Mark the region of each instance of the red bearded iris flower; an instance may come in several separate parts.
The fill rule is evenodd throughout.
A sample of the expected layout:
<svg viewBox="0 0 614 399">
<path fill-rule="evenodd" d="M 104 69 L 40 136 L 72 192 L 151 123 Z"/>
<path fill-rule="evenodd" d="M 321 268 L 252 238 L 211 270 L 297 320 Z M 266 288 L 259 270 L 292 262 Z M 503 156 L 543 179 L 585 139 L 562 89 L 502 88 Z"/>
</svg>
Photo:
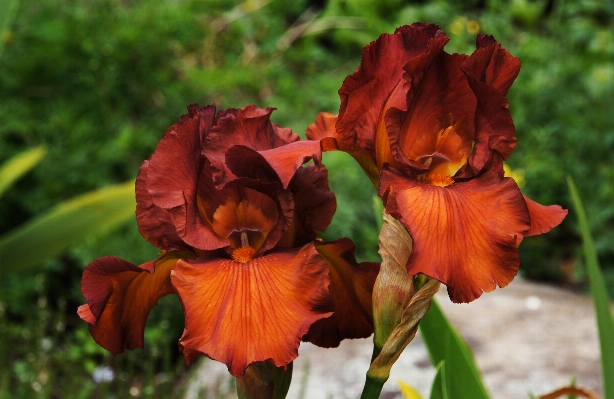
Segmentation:
<svg viewBox="0 0 614 399">
<path fill-rule="evenodd" d="M 164 251 L 162 257 L 139 266 L 115 257 L 100 257 L 87 266 L 82 279 L 82 291 L 87 303 L 79 308 L 78 314 L 89 323 L 92 335 L 99 344 L 114 353 L 143 346 L 143 332 L 148 314 L 159 298 L 177 292 L 185 312 L 185 329 L 179 343 L 188 364 L 202 354 L 225 363 L 233 375 L 240 377 L 251 363 L 268 360 L 277 366 L 285 366 L 295 358 L 301 338 L 322 346 L 336 346 L 344 338 L 366 337 L 372 333 L 371 292 L 379 266 L 373 263 L 357 264 L 353 256 L 354 246 L 348 238 L 327 242 L 315 241 L 316 235 L 328 226 L 336 209 L 335 196 L 328 188 L 327 171 L 320 163 L 301 166 L 313 156 L 313 142 L 302 142 L 291 130 L 274 125 L 268 120 L 273 109 L 258 109 L 253 106 L 216 112 L 214 106 L 200 107 L 191 105 L 188 113 L 167 130 L 150 159 L 143 163 L 136 180 L 137 222 L 141 233 L 149 242 Z"/>
<path fill-rule="evenodd" d="M 519 268 L 518 246 L 524 237 L 544 233 L 561 223 L 567 212 L 557 205 L 543 206 L 523 196 L 513 179 L 504 176 L 503 163 L 510 155 L 516 144 L 515 131 L 505 95 L 520 71 L 520 62 L 490 36 L 478 35 L 476 52 L 470 55 L 446 53 L 443 49 L 449 39 L 436 25 L 417 23 L 397 29 L 394 34 L 384 34 L 364 49 L 361 65 L 354 74 L 346 78 L 339 92 L 341 99 L 339 116 L 322 113 L 308 131 L 308 138 L 321 141 L 322 150 L 342 150 L 350 153 L 359 163 L 376 186 L 388 213 L 403 223 L 413 239 L 413 251 L 406 268 L 410 274 L 424 273 L 447 285 L 450 298 L 455 302 L 469 302 L 498 286 L 504 287 L 513 279 Z"/>
</svg>

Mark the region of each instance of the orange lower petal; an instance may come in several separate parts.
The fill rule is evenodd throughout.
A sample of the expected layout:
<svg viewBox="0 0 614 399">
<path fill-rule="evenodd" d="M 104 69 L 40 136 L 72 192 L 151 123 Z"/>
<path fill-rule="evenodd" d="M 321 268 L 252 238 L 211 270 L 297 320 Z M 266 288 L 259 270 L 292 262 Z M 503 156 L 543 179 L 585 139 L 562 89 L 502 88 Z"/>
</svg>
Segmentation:
<svg viewBox="0 0 614 399">
<path fill-rule="evenodd" d="M 469 302 L 479 297 L 482 293 L 506 286 L 515 276 L 519 267 L 518 245 L 529 230 L 530 224 L 529 213 L 523 197 L 513 179 L 507 178 L 500 179 L 495 173 L 488 173 L 478 178 L 446 187 L 438 187 L 411 180 L 386 169 L 382 174 L 381 185 L 389 188 L 385 196 L 387 211 L 405 225 L 414 241 L 414 248 L 408 263 L 408 273 L 413 274 L 422 273 L 438 280 L 447 285 L 450 298 L 455 302 Z"/>
<path fill-rule="evenodd" d="M 79 307 L 78 312 L 79 316 L 90 324 L 90 331 L 95 341 L 109 351 L 116 354 L 128 349 L 142 348 L 144 341 L 143 334 L 148 315 L 153 307 L 161 297 L 175 292 L 168 276 L 182 253 L 172 252 L 157 261 L 150 261 L 138 267 L 131 263 L 116 257 L 108 256 L 97 259 L 88 265 L 83 274 L 82 281 L 82 292 L 88 304 Z"/>
<path fill-rule="evenodd" d="M 379 269 L 379 263 L 366 262 L 358 264 L 355 259 L 354 254 L 355 247 L 351 240 L 344 238 L 335 241 L 315 244 L 318 251 L 327 261 L 329 265 L 330 284 L 329 289 L 331 298 L 334 304 L 334 313 L 331 317 L 320 320 L 313 324 L 308 333 L 302 339 L 322 347 L 337 347 L 343 339 L 360 338 L 369 337 L 373 332 L 372 295 L 373 288 Z"/>
<path fill-rule="evenodd" d="M 528 208 L 531 220 L 531 227 L 527 235 L 530 236 L 542 234 L 549 231 L 560 224 L 568 213 L 568 211 L 557 205 L 544 206 L 524 196 Z"/>
<path fill-rule="evenodd" d="M 244 263 L 235 262 L 229 259 L 214 259 L 189 262 L 179 261 L 171 276 L 172 282 L 184 306 L 186 325 L 180 344 L 188 363 L 193 361 L 199 352 L 226 364 L 232 375 L 240 377 L 249 365 L 258 361 L 270 361 L 278 367 L 285 366 L 297 357 L 301 338 L 315 321 L 331 315 L 328 294 L 328 264 L 318 255 L 312 243 L 300 249 L 269 254 Z"/>
</svg>

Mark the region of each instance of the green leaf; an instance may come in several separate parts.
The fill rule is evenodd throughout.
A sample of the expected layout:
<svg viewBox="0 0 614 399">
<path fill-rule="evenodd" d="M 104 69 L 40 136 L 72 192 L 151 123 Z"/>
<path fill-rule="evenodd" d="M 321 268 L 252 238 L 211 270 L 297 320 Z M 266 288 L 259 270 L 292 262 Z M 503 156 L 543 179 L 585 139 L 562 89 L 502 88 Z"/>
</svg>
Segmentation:
<svg viewBox="0 0 614 399">
<path fill-rule="evenodd" d="M 596 311 L 597 320 L 601 350 L 603 390 L 605 399 L 614 399 L 614 357 L 614 320 L 610 308 L 610 303 L 607 292 L 605 281 L 599 265 L 596 250 L 590 231 L 586 215 L 579 194 L 571 177 L 567 177 L 568 184 L 578 220 L 579 226 L 583 241 L 583 248 L 590 284 L 591 293 Z"/>
<path fill-rule="evenodd" d="M 462 398 L 483 399 L 489 398 L 472 354 L 468 346 L 456 330 L 446 318 L 435 299 L 433 299 L 430 309 L 420 324 L 421 335 L 426 345 L 433 364 L 439 365 L 444 360 L 449 373 L 448 379 L 449 392 L 454 392 L 454 397 Z"/>
<path fill-rule="evenodd" d="M 4 163 L 0 168 L 0 197 L 11 185 L 11 184 L 39 163 L 40 161 L 46 153 L 46 149 L 43 147 L 37 147 L 18 154 Z M 0 8 L 0 16 L 1 14 L 1 6 Z"/>
<path fill-rule="evenodd" d="M 38 216 L 17 228 L 0 237 L 0 273 L 23 272 L 56 255 L 70 246 L 77 243 L 90 234 L 99 233 L 119 225 L 134 216 L 135 210 L 135 204 L 134 181 L 87 193 L 58 205 L 42 215 Z"/>
<path fill-rule="evenodd" d="M 10 23 L 11 23 L 16 10 L 17 10 L 18 0 L 0 0 L 0 56 L 1 56 L 5 43 L 10 35 L 9 30 Z"/>
<path fill-rule="evenodd" d="M 436 374 L 432 385 L 430 399 L 450 399 L 448 394 L 449 390 L 449 379 L 448 375 L 451 373 L 446 372 L 446 361 L 441 361 L 438 365 Z"/>
</svg>

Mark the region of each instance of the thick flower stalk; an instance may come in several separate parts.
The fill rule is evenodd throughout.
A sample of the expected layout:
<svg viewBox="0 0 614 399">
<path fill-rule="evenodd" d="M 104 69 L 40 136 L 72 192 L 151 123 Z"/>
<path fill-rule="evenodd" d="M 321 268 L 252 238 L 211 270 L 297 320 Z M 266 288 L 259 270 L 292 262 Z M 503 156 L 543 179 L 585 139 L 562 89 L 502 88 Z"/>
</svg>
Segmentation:
<svg viewBox="0 0 614 399">
<path fill-rule="evenodd" d="M 349 239 L 326 242 L 316 241 L 317 235 L 329 225 L 336 208 L 335 196 L 328 188 L 327 171 L 319 162 L 308 166 L 301 166 L 313 157 L 314 142 L 302 142 L 291 130 L 274 125 L 269 120 L 272 109 L 259 109 L 253 106 L 216 112 L 215 106 L 201 107 L 191 105 L 188 113 L 166 131 L 155 151 L 139 170 L 136 183 L 137 221 L 141 234 L 153 245 L 162 250 L 162 257 L 139 266 L 115 257 L 104 257 L 95 260 L 85 269 L 82 280 L 82 291 L 87 303 L 79 308 L 78 314 L 89 323 L 92 336 L 103 347 L 114 353 L 143 346 L 143 332 L 148 314 L 160 297 L 174 292 L 178 295 L 185 313 L 185 330 L 178 344 L 189 364 L 202 354 L 226 364 L 233 376 L 241 377 L 249 365 L 266 361 L 283 369 L 296 358 L 301 338 L 322 346 L 337 346 L 342 339 L 369 336 L 372 332 L 371 292 L 379 267 L 376 263 L 357 264 L 353 256 L 354 246 Z"/>
<path fill-rule="evenodd" d="M 514 278 L 519 268 L 518 247 L 524 237 L 545 233 L 560 223 L 568 212 L 557 205 L 543 206 L 523 196 L 514 180 L 504 176 L 503 161 L 508 159 L 516 145 L 515 129 L 505 95 L 520 71 L 520 62 L 490 36 L 478 35 L 476 51 L 470 55 L 445 53 L 444 47 L 450 39 L 434 24 L 418 23 L 400 28 L 393 34 L 385 34 L 364 49 L 361 65 L 354 74 L 346 78 L 340 90 L 341 104 L 338 116 L 322 113 L 308 131 L 309 139 L 320 141 L 322 151 L 341 150 L 350 153 L 359 163 L 375 185 L 388 213 L 405 225 L 413 241 L 413 250 L 406 266 L 409 275 L 425 274 L 447 285 L 450 298 L 455 302 L 470 302 L 485 292 L 505 286 Z"/>
</svg>

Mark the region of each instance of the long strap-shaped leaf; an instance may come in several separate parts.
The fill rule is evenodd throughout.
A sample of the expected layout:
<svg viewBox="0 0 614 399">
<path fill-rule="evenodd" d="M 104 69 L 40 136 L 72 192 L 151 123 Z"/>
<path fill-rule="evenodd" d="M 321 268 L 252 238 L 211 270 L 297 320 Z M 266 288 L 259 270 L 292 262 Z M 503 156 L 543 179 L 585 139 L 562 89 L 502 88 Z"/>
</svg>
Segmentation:
<svg viewBox="0 0 614 399">
<path fill-rule="evenodd" d="M 420 325 L 421 335 L 428 349 L 432 364 L 439 365 L 444 361 L 447 385 L 455 398 L 487 399 L 489 398 L 472 354 L 468 346 L 456 330 L 450 323 L 440 308 L 434 298 L 430 308 Z"/>
<path fill-rule="evenodd" d="M 590 231 L 586 215 L 580 197 L 572 179 L 568 177 L 568 184 L 578 219 L 579 226 L 583 241 L 583 247 L 590 284 L 591 293 L 596 311 L 597 320 L 601 350 L 601 357 L 603 384 L 603 390 L 605 399 L 614 399 L 614 321 L 611 310 L 605 282 L 598 261 L 595 246 Z"/>
<path fill-rule="evenodd" d="M 77 243 L 89 234 L 101 232 L 116 226 L 134 216 L 135 205 L 134 181 L 91 192 L 62 203 L 14 230 L 0 237 L 0 273 L 4 274 L 28 269 L 59 253 L 70 246 Z"/>
</svg>

